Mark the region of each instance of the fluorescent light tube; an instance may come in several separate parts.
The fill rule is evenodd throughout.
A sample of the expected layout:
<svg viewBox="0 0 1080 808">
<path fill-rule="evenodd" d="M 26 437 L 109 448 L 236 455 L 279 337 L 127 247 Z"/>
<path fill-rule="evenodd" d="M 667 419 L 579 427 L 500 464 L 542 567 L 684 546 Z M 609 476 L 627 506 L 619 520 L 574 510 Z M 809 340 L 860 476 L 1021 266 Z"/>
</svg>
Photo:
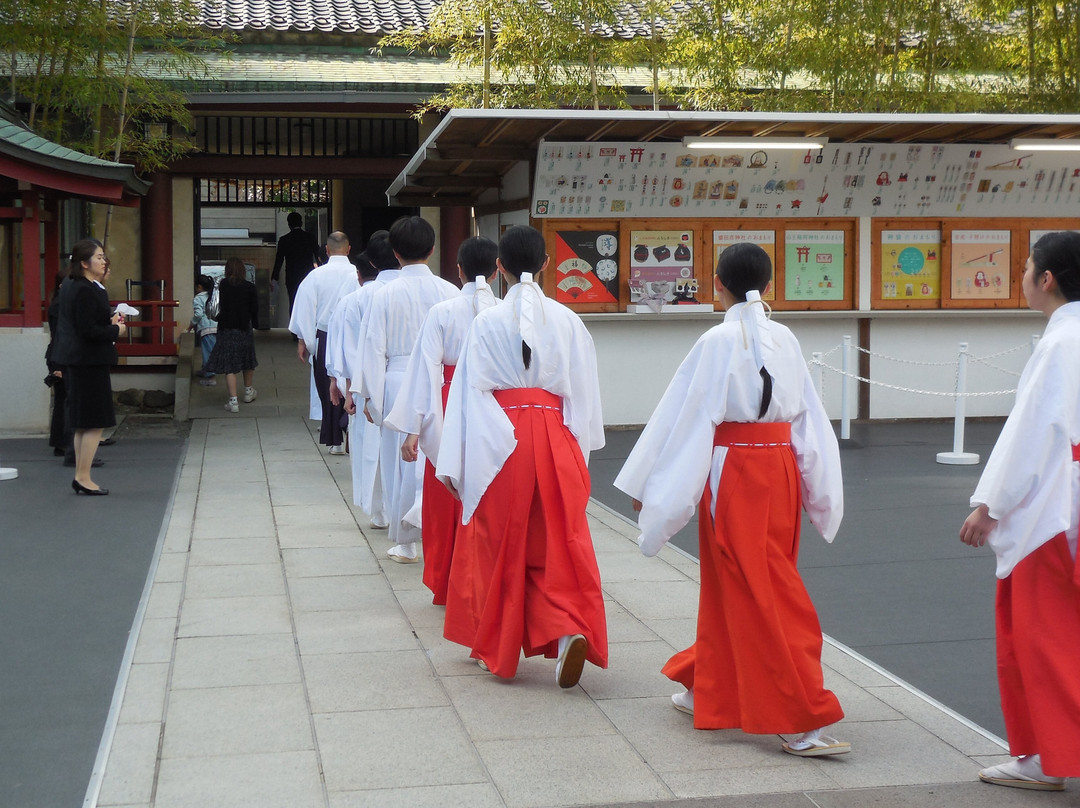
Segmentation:
<svg viewBox="0 0 1080 808">
<path fill-rule="evenodd" d="M 682 141 L 683 147 L 693 149 L 784 149 L 798 150 L 811 149 L 820 149 L 828 143 L 828 138 L 824 137 L 807 138 L 799 137 L 768 137 L 756 138 L 752 137 L 742 138 L 712 137 L 685 137 Z"/>
<path fill-rule="evenodd" d="M 1014 150 L 1035 151 L 1080 151 L 1080 139 L 1030 139 L 1018 138 L 1010 141 L 1010 148 Z"/>
</svg>

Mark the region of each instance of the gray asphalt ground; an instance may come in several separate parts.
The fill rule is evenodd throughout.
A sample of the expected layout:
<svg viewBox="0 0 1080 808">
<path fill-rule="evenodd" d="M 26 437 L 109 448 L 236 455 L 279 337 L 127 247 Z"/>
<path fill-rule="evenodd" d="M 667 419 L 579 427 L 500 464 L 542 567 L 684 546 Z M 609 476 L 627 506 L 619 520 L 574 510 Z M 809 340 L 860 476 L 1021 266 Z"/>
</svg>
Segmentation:
<svg viewBox="0 0 1080 808">
<path fill-rule="evenodd" d="M 0 466 L 17 468 L 19 478 L 0 482 L 0 798 L 3 808 L 65 808 L 82 804 L 129 636 L 173 488 L 184 443 L 171 420 L 132 418 L 117 430 L 117 444 L 98 449 L 106 464 L 94 472 L 95 481 L 112 491 L 108 497 L 77 496 L 70 487 L 74 469 L 63 467 L 43 438 L 0 440 Z"/>
</svg>

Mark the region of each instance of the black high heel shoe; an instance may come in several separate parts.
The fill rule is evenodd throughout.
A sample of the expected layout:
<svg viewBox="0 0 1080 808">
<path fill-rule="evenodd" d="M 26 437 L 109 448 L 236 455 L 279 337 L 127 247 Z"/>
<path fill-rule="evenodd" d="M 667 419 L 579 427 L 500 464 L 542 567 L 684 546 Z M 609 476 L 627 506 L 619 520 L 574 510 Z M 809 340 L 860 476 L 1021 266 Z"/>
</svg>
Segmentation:
<svg viewBox="0 0 1080 808">
<path fill-rule="evenodd" d="M 72 489 L 78 494 L 82 493 L 93 496 L 101 496 L 109 494 L 109 490 L 105 488 L 91 489 L 80 484 L 77 480 L 72 480 Z"/>
</svg>

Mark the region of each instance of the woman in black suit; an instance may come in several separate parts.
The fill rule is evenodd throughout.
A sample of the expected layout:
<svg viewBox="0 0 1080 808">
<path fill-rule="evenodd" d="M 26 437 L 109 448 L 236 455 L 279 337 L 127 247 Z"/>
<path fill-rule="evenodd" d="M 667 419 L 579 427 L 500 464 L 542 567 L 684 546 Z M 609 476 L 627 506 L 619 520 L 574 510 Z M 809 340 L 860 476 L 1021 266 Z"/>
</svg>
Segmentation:
<svg viewBox="0 0 1080 808">
<path fill-rule="evenodd" d="M 55 356 L 59 324 L 60 292 L 62 282 L 67 276 L 66 270 L 62 269 L 57 274 L 50 304 L 47 311 L 50 339 L 45 356 L 48 374 L 45 381 L 53 390 L 53 407 L 51 415 L 49 444 L 55 456 L 63 457 L 71 444 L 71 438 L 66 425 L 66 386 L 63 374 L 64 366 Z"/>
<path fill-rule="evenodd" d="M 120 315 L 111 313 L 107 293 L 102 283 L 108 271 L 108 261 L 101 243 L 94 239 L 86 239 L 77 243 L 72 250 L 69 273 L 70 281 L 62 286 L 58 327 L 68 393 L 77 469 L 71 486 L 75 492 L 96 495 L 108 495 L 108 489 L 100 488 L 91 480 L 91 468 L 103 429 L 115 425 L 109 366 L 117 363 L 115 341 L 127 331 Z"/>
<path fill-rule="evenodd" d="M 253 373 L 257 365 L 252 329 L 257 326 L 258 308 L 256 287 L 245 278 L 245 264 L 237 257 L 229 257 L 225 265 L 225 275 L 218 283 L 219 306 L 217 340 L 204 369 L 215 374 L 224 374 L 229 397 L 225 405 L 227 412 L 239 413 L 237 374 L 242 374 L 244 386 L 243 403 L 249 403 L 255 400 L 257 392 L 253 386 Z"/>
</svg>

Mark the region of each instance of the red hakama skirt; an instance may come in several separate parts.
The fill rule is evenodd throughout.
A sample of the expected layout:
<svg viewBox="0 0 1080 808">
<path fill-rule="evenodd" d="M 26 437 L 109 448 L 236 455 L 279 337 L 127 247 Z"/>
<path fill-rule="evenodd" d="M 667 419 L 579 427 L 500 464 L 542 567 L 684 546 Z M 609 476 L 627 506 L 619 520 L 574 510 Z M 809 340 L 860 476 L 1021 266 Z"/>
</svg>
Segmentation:
<svg viewBox="0 0 1080 808">
<path fill-rule="evenodd" d="M 1072 555 L 1065 534 L 1058 535 L 1023 559 L 1006 579 L 998 581 L 996 609 L 998 680 L 1010 751 L 1014 756 L 1040 754 L 1043 772 L 1054 777 L 1080 777 L 1080 564 Z M 1080 460 L 1080 447 L 1073 446 L 1073 460 Z"/>
<path fill-rule="evenodd" d="M 515 676 L 521 653 L 556 658 L 559 637 L 581 633 L 588 643 L 587 661 L 606 668 L 608 657 L 606 621 L 600 577 L 585 513 L 591 487 L 589 474 L 578 443 L 563 423 L 560 397 L 538 388 L 494 391 L 495 396 L 514 426 L 517 446 L 485 492 L 471 520 L 457 531 L 447 595 L 444 637 L 472 649 L 471 657 L 483 660 L 493 674 L 506 678 Z"/>
<path fill-rule="evenodd" d="M 456 531 L 461 519 L 462 509 L 460 503 L 436 477 L 434 467 L 429 460 L 425 462 L 422 503 L 422 541 L 424 565 L 422 578 L 424 584 L 433 592 L 433 605 L 445 605 Z M 443 368 L 444 383 L 441 390 L 444 413 L 455 365 L 448 365 Z"/>
<path fill-rule="evenodd" d="M 671 658 L 662 673 L 694 691 L 694 727 L 700 729 L 740 728 L 749 733 L 796 733 L 816 729 L 839 721 L 844 714 L 835 695 L 824 687 L 821 663 L 822 636 L 816 612 L 796 567 L 801 518 L 800 477 L 790 439 L 790 423 L 722 423 L 716 427 L 714 446 L 728 446 L 714 508 L 708 483 L 699 506 L 699 528 L 701 581 L 696 643 Z"/>
</svg>

